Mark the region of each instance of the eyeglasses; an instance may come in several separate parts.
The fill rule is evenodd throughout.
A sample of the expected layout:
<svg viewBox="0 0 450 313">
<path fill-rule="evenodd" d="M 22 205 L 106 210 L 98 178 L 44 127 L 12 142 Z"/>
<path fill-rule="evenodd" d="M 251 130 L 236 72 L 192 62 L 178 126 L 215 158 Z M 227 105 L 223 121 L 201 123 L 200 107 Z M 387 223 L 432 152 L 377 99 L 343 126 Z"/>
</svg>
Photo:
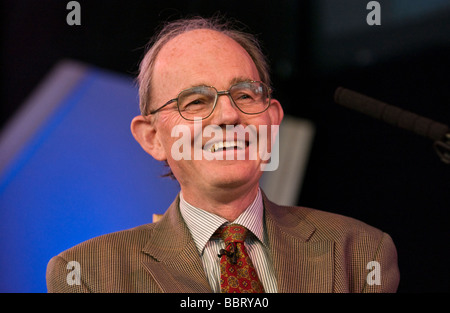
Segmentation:
<svg viewBox="0 0 450 313">
<path fill-rule="evenodd" d="M 271 89 L 265 84 L 259 81 L 244 81 L 233 85 L 226 91 L 217 91 L 216 87 L 208 86 L 198 86 L 181 91 L 176 98 L 170 100 L 160 107 L 150 112 L 150 114 L 154 114 L 173 102 L 177 102 L 177 107 L 181 117 L 192 122 L 195 118 L 206 119 L 213 113 L 217 103 L 218 97 L 222 95 L 228 95 L 230 99 L 241 112 L 245 114 L 259 114 L 267 110 L 270 104 Z"/>
</svg>

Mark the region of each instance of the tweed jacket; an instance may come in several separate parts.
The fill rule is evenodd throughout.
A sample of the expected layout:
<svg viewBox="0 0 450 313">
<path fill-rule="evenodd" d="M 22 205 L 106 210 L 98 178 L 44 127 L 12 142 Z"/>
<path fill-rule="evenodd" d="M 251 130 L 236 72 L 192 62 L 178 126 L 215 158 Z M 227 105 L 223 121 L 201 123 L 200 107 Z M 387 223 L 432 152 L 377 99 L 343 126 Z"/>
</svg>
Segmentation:
<svg viewBox="0 0 450 313">
<path fill-rule="evenodd" d="M 360 292 L 396 292 L 399 282 L 399 274 L 396 249 L 389 235 L 360 221 L 332 213 L 301 207 L 278 206 L 270 201 L 263 194 L 264 216 L 272 259 L 277 278 L 278 292 L 285 293 L 337 293 Z M 199 253 L 179 210 L 179 197 L 177 197 L 161 219 L 157 222 L 93 238 L 59 254 L 51 259 L 48 265 L 46 273 L 48 292 L 100 292 L 189 293 L 212 292 L 207 280 Z M 78 262 L 79 280 L 68 280 L 72 267 L 67 264 L 72 261 Z M 370 261 L 377 261 L 378 273 L 376 269 Z"/>
</svg>

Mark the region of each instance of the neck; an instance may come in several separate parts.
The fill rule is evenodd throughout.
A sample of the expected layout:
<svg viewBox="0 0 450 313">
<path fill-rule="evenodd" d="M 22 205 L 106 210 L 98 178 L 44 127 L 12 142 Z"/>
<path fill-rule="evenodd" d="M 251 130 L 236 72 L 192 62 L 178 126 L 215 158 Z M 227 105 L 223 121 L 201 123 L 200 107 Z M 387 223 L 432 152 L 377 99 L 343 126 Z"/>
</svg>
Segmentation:
<svg viewBox="0 0 450 313">
<path fill-rule="evenodd" d="M 185 191 L 182 187 L 183 197 L 187 202 L 196 207 L 224 218 L 231 222 L 238 218 L 255 199 L 258 191 L 258 185 L 257 185 L 247 189 L 233 190 L 228 190 L 222 188 L 208 192 L 199 192 Z"/>
</svg>

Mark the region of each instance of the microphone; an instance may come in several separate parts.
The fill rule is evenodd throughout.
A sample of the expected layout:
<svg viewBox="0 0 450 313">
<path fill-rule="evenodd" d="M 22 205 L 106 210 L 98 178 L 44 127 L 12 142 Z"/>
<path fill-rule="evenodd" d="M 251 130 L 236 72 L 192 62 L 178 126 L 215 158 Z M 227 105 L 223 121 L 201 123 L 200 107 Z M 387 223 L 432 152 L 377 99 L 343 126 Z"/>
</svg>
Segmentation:
<svg viewBox="0 0 450 313">
<path fill-rule="evenodd" d="M 224 249 L 220 249 L 219 252 L 218 257 L 220 258 L 224 255 L 231 259 L 232 260 L 230 260 L 232 264 L 236 264 L 237 262 L 237 253 L 234 252 L 236 251 L 228 251 Z"/>
<path fill-rule="evenodd" d="M 351 90 L 342 87 L 338 87 L 335 92 L 334 97 L 336 103 L 348 108 L 353 109 L 374 118 L 379 119 L 387 123 L 410 131 L 433 140 L 436 152 L 444 163 L 450 164 L 450 135 L 448 126 L 430 119 L 402 109 Z"/>
</svg>

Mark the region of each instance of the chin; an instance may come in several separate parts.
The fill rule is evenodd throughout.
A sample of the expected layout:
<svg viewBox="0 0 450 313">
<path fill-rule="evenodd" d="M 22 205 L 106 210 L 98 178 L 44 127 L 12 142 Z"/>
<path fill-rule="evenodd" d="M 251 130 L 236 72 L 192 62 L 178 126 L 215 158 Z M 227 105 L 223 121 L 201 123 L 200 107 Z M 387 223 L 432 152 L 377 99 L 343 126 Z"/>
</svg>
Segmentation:
<svg viewBox="0 0 450 313">
<path fill-rule="evenodd" d="M 235 160 L 234 163 L 226 163 L 220 164 L 220 163 L 216 166 L 210 167 L 205 174 L 208 180 L 210 180 L 214 185 L 227 186 L 231 187 L 236 186 L 247 184 L 254 181 L 258 181 L 262 174 L 262 173 L 259 169 L 259 164 L 255 165 L 253 162 L 249 164 L 249 162 L 242 161 L 237 164 Z"/>
</svg>

